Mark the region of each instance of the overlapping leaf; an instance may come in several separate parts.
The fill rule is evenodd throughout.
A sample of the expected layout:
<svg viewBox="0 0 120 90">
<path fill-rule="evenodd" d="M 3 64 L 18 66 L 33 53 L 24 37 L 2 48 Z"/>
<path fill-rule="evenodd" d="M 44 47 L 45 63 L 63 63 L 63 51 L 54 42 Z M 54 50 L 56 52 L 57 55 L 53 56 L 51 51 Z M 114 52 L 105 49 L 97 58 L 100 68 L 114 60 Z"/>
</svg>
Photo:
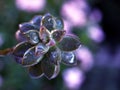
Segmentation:
<svg viewBox="0 0 120 90">
<path fill-rule="evenodd" d="M 80 39 L 79 41 L 78 37 L 73 36 L 69 35 L 65 35 L 67 36 L 64 36 L 61 42 L 59 42 L 58 47 L 63 51 L 72 51 L 77 49 L 81 44 Z"/>
<path fill-rule="evenodd" d="M 37 78 L 35 79 L 42 77 L 44 75 L 41 67 L 41 62 L 39 62 L 39 63 L 35 65 L 28 68 L 29 75 L 33 78 Z"/>
</svg>

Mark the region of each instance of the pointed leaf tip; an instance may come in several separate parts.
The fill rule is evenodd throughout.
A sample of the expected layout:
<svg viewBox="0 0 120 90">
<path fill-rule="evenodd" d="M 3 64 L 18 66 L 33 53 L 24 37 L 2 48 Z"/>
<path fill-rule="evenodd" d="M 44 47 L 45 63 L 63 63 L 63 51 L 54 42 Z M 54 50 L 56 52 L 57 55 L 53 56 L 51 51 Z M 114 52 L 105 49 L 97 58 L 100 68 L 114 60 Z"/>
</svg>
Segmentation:
<svg viewBox="0 0 120 90">
<path fill-rule="evenodd" d="M 41 59 L 42 61 L 43 55 L 43 54 L 36 55 L 35 51 L 35 47 L 31 47 L 33 48 L 28 49 L 25 53 L 23 57 L 22 63 L 21 64 L 25 67 L 33 66 L 34 65 L 40 62 Z"/>
<path fill-rule="evenodd" d="M 63 51 L 72 51 L 77 49 L 81 44 L 81 43 L 78 37 L 71 35 L 68 35 L 64 36 L 62 40 L 59 42 L 58 47 Z"/>
<path fill-rule="evenodd" d="M 30 22 L 38 28 L 40 28 L 41 21 L 42 17 L 42 15 L 38 15 L 34 17 L 33 17 L 31 21 Z"/>
<path fill-rule="evenodd" d="M 38 78 L 42 77 L 44 75 L 42 70 L 41 67 L 41 62 L 39 62 L 39 63 L 35 65 L 28 68 L 29 76 L 30 74 L 31 78 L 37 79 Z"/>
<path fill-rule="evenodd" d="M 19 30 L 23 33 L 30 30 L 39 30 L 39 28 L 38 28 L 31 23 L 27 22 L 20 24 L 19 25 Z"/>
<path fill-rule="evenodd" d="M 54 29 L 54 24 L 55 22 L 52 15 L 48 13 L 49 14 L 45 14 L 42 18 L 42 20 L 41 25 L 46 27 L 47 29 L 51 31 L 52 30 Z"/>
<path fill-rule="evenodd" d="M 54 64 L 45 59 L 43 60 L 42 60 L 41 64 L 42 70 L 44 74 L 49 80 L 55 78 L 58 74 L 60 70 L 60 67 L 58 63 L 58 65 L 54 65 Z"/>
<path fill-rule="evenodd" d="M 66 31 L 64 30 L 55 30 L 51 32 L 53 39 L 57 42 L 61 41 L 62 40 L 64 35 L 65 35 Z"/>
</svg>

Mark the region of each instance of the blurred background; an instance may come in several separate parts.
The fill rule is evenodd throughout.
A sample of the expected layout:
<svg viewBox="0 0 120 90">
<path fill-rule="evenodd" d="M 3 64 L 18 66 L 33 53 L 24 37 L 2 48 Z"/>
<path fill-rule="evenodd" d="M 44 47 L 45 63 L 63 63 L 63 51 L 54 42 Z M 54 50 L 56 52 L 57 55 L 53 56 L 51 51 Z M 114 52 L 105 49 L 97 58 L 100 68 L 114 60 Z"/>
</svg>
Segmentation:
<svg viewBox="0 0 120 90">
<path fill-rule="evenodd" d="M 64 22 L 64 29 L 69 33 L 77 35 L 80 39 L 82 43 L 82 47 L 76 51 L 76 58 L 78 61 L 78 65 L 73 67 L 61 65 L 61 70 L 59 76 L 52 80 L 49 80 L 44 77 L 37 79 L 31 79 L 25 69 L 16 63 L 12 58 L 8 56 L 4 57 L 0 57 L 0 90 L 120 90 L 120 27 L 119 23 L 120 19 L 120 0 L 0 0 L 0 50 L 7 48 L 12 47 L 18 43 L 15 38 L 15 33 L 17 30 L 20 23 L 26 22 L 36 15 L 42 15 L 48 12 L 57 17 L 61 17 Z"/>
</svg>

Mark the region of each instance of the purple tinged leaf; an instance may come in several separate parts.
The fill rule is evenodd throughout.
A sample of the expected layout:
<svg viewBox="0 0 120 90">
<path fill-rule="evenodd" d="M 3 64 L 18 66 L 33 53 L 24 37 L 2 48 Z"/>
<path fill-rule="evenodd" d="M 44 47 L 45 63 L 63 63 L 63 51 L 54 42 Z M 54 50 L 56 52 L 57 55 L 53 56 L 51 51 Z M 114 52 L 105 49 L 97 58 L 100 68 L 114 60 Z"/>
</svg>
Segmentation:
<svg viewBox="0 0 120 90">
<path fill-rule="evenodd" d="M 38 63 L 42 60 L 43 56 L 43 54 L 36 55 L 35 51 L 35 47 L 31 47 L 33 48 L 28 49 L 25 53 L 23 57 L 22 61 L 21 65 L 22 63 L 22 66 L 27 67 L 32 66 Z"/>
<path fill-rule="evenodd" d="M 48 43 L 50 39 L 50 32 L 43 26 L 41 26 L 39 34 L 40 38 L 44 44 Z"/>
<path fill-rule="evenodd" d="M 40 15 L 33 17 L 33 18 L 30 22 L 36 26 L 38 28 L 40 28 L 41 21 L 42 17 L 42 15 Z"/>
<path fill-rule="evenodd" d="M 61 30 L 65 27 L 64 26 L 62 19 L 58 18 L 55 18 L 55 23 L 54 28 L 60 30 Z"/>
<path fill-rule="evenodd" d="M 40 44 L 36 45 L 35 50 L 35 54 L 39 56 L 39 55 L 47 53 L 49 49 L 49 46 L 44 45 L 43 43 L 38 43 Z"/>
<path fill-rule="evenodd" d="M 16 62 L 16 63 L 21 64 L 22 60 L 22 57 L 14 56 L 14 58 Z"/>
<path fill-rule="evenodd" d="M 14 49 L 13 54 L 14 55 L 19 57 L 23 57 L 24 53 L 30 48 L 33 46 L 34 45 L 32 45 L 28 42 L 22 42 L 18 44 L 17 44 Z"/>
<path fill-rule="evenodd" d="M 27 22 L 25 23 L 19 24 L 19 29 L 22 33 L 26 32 L 30 30 L 38 30 L 40 29 L 31 23 Z"/>
<path fill-rule="evenodd" d="M 77 49 L 78 48 L 80 48 L 78 47 L 82 44 L 81 43 L 78 37 L 71 35 L 67 35 L 65 36 L 64 36 L 62 40 L 58 43 L 58 47 L 63 51 L 73 51 Z"/>
<path fill-rule="evenodd" d="M 42 77 L 44 75 L 42 70 L 41 67 L 41 62 L 39 62 L 39 63 L 33 66 L 29 67 L 28 68 L 29 76 L 30 74 L 31 78 L 37 79 L 38 78 Z"/>
<path fill-rule="evenodd" d="M 26 42 L 22 42 L 18 44 L 17 44 L 14 49 L 13 51 L 13 55 L 17 63 L 21 64 L 22 63 L 22 59 L 24 54 L 28 49 L 32 47 L 32 46 L 30 43 Z"/>
<path fill-rule="evenodd" d="M 35 30 L 30 30 L 24 33 L 24 34 L 27 38 L 30 43 L 33 44 L 38 44 L 40 41 L 39 36 L 39 32 Z"/>
<path fill-rule="evenodd" d="M 55 78 L 58 74 L 60 70 L 60 68 L 59 64 L 57 65 L 55 65 L 52 63 L 46 58 L 44 58 L 41 62 L 41 64 L 42 70 L 44 74 L 49 80 Z"/>
<path fill-rule="evenodd" d="M 52 15 L 48 13 L 46 14 L 42 17 L 42 20 L 41 25 L 46 27 L 47 29 L 51 31 L 52 30 L 54 29 L 55 20 L 54 20 Z"/>
<path fill-rule="evenodd" d="M 15 35 L 16 38 L 18 42 L 28 41 L 27 40 L 27 39 L 24 34 L 21 33 L 20 30 L 18 30 Z"/>
<path fill-rule="evenodd" d="M 75 56 L 73 52 L 62 52 L 62 56 L 61 54 L 62 58 L 62 63 L 66 65 L 70 65 L 70 66 L 78 64 L 77 63 L 77 59 L 76 61 Z"/>
<path fill-rule="evenodd" d="M 64 30 L 55 30 L 51 32 L 52 36 L 53 39 L 57 42 L 61 41 L 62 40 L 64 35 L 65 35 L 66 31 Z"/>
<path fill-rule="evenodd" d="M 61 52 L 59 48 L 55 47 L 51 47 L 46 55 L 48 60 L 52 63 L 57 65 L 58 64 L 61 62 Z"/>
</svg>

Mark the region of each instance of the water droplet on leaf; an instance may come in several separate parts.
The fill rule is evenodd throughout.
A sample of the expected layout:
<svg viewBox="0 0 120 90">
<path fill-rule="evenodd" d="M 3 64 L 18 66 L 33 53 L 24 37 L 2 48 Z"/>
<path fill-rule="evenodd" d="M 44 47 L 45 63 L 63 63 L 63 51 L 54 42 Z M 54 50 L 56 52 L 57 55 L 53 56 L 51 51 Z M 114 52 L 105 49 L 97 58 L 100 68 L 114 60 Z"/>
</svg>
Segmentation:
<svg viewBox="0 0 120 90">
<path fill-rule="evenodd" d="M 73 52 L 62 52 L 62 63 L 66 64 L 67 65 L 76 65 L 77 63 L 76 58 L 75 60 L 75 56 Z"/>
</svg>

